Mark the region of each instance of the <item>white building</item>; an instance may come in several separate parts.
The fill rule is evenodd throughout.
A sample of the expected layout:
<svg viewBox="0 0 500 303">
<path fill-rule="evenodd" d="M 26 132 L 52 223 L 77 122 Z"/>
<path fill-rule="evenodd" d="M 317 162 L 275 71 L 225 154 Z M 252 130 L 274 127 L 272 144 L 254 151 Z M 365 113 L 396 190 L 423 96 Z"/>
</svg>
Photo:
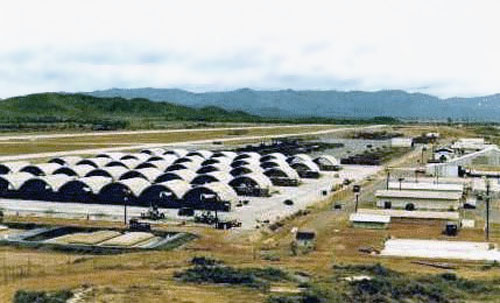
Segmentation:
<svg viewBox="0 0 500 303">
<path fill-rule="evenodd" d="M 412 148 L 413 146 L 413 139 L 411 138 L 405 138 L 397 137 L 391 139 L 391 146 L 395 148 Z"/>
<path fill-rule="evenodd" d="M 359 228 L 378 229 L 383 229 L 387 228 L 391 220 L 390 216 L 386 215 L 374 214 L 356 213 L 351 214 L 349 219 L 353 227 Z"/>
<path fill-rule="evenodd" d="M 418 210 L 456 210 L 460 207 L 460 203 L 462 198 L 462 193 L 458 192 L 426 191 L 400 190 L 378 190 L 375 194 L 377 207 L 381 208 L 390 209 L 395 208 L 395 209 Z"/>
<path fill-rule="evenodd" d="M 425 191 L 448 192 L 454 192 L 463 193 L 464 189 L 464 184 L 451 183 L 417 182 L 397 182 L 391 181 L 388 188 L 391 190 L 400 190 Z"/>
<path fill-rule="evenodd" d="M 461 154 L 462 154 L 479 151 L 488 147 L 494 146 L 491 144 L 486 142 L 484 138 L 461 138 L 453 143 L 451 147 L 456 153 Z"/>
</svg>

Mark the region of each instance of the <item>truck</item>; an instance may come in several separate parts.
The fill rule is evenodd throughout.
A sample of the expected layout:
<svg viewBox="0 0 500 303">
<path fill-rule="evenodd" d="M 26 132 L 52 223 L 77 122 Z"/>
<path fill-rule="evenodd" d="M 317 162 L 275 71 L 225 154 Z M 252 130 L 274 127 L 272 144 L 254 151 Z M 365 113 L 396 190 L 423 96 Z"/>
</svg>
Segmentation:
<svg viewBox="0 0 500 303">
<path fill-rule="evenodd" d="M 141 231 L 146 232 L 151 231 L 151 226 L 149 223 L 141 222 L 136 218 L 133 218 L 129 220 L 129 224 L 128 229 L 132 231 Z"/>
<path fill-rule="evenodd" d="M 160 212 L 158 209 L 158 207 L 154 205 L 151 205 L 146 212 L 141 212 L 141 216 L 140 214 L 141 219 L 159 220 L 164 219 L 165 219 L 165 214 Z"/>
</svg>

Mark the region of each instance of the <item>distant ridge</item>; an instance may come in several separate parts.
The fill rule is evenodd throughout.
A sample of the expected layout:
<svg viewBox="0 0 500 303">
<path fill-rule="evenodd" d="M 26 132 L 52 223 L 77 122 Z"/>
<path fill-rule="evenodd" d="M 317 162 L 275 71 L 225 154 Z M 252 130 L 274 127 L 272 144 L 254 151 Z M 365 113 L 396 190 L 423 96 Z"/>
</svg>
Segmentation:
<svg viewBox="0 0 500 303">
<path fill-rule="evenodd" d="M 291 90 L 265 91 L 255 90 L 246 88 L 230 91 L 196 93 L 178 89 L 141 88 L 133 89 L 114 89 L 89 92 L 85 93 L 93 96 L 102 97 L 144 98 L 154 101 L 166 101 L 177 104 L 193 107 L 215 106 L 228 110 L 238 110 L 266 117 L 314 117 L 337 118 L 370 118 L 380 116 L 389 116 L 406 119 L 429 120 L 444 120 L 450 118 L 454 120 L 485 121 L 500 121 L 500 94 L 480 97 L 441 99 L 430 95 L 419 93 L 410 93 L 399 90 L 389 90 L 372 92 L 356 91 L 345 92 L 332 90 L 328 91 L 308 90 L 299 91 Z"/>
</svg>

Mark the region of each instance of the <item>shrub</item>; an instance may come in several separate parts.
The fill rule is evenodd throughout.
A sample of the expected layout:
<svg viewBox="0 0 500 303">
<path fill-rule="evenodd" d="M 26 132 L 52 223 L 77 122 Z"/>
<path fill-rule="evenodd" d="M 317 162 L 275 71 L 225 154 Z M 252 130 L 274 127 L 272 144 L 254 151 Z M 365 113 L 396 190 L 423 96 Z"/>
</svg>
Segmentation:
<svg viewBox="0 0 500 303">
<path fill-rule="evenodd" d="M 270 267 L 262 268 L 244 268 L 240 269 L 229 266 L 222 265 L 220 261 L 204 257 L 195 257 L 191 262 L 194 266 L 183 271 L 174 273 L 174 277 L 184 282 L 205 283 L 240 285 L 256 288 L 266 288 L 269 286 L 269 282 L 281 281 L 290 279 L 289 275 L 282 270 Z"/>
<path fill-rule="evenodd" d="M 48 293 L 43 291 L 32 291 L 20 290 L 16 292 L 12 303 L 63 303 L 73 296 L 72 292 L 68 290 L 65 290 L 52 293 Z"/>
<path fill-rule="evenodd" d="M 208 266 L 212 266 L 220 264 L 224 263 L 223 262 L 218 260 L 203 256 L 199 257 L 193 257 L 191 261 L 192 266 L 193 265 Z"/>
</svg>

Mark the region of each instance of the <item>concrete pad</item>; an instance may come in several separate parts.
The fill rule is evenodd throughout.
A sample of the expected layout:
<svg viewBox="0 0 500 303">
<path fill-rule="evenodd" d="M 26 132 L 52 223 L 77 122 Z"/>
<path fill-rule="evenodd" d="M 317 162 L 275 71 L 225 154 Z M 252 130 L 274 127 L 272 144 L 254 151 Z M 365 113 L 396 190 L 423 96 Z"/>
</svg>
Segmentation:
<svg viewBox="0 0 500 303">
<path fill-rule="evenodd" d="M 448 211 L 411 211 L 392 209 L 359 209 L 358 212 L 363 214 L 386 215 L 390 216 L 392 218 L 401 218 L 424 219 L 449 220 L 459 220 L 459 213 L 455 211 L 452 212 Z"/>
<path fill-rule="evenodd" d="M 404 239 L 395 239 L 386 241 L 385 246 L 381 253 L 382 256 L 413 257 L 437 259 L 457 259 L 479 261 L 500 261 L 500 252 L 496 247 L 490 250 L 490 243 L 484 242 L 447 241 L 445 240 L 426 240 Z"/>
</svg>

